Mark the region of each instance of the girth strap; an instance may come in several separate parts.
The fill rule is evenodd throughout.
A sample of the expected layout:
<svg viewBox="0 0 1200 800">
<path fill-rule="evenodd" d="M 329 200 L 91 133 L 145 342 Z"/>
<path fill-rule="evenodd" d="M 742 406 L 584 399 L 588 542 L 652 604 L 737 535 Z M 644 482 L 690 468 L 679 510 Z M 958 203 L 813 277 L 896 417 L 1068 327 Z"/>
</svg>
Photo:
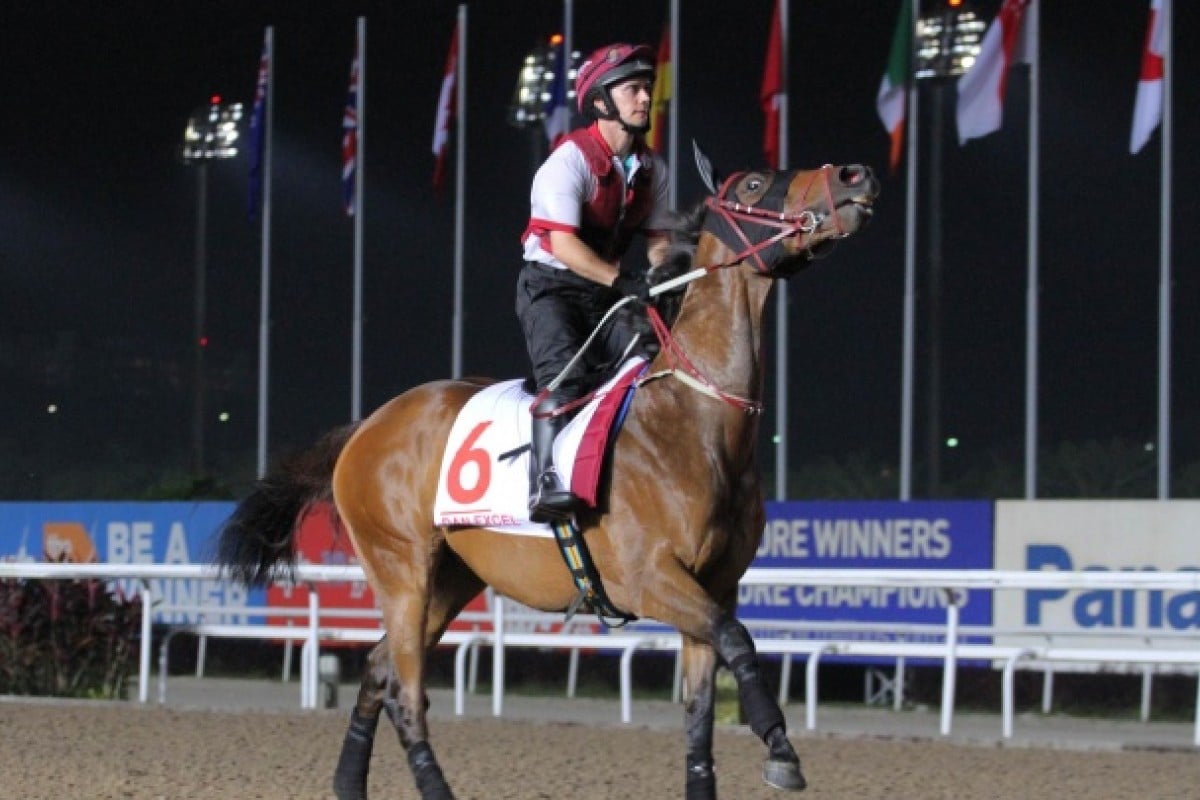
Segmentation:
<svg viewBox="0 0 1200 800">
<path fill-rule="evenodd" d="M 573 520 L 551 522 L 556 542 L 578 590 L 578 595 L 567 609 L 565 620 L 569 621 L 579 611 L 595 614 L 605 628 L 619 628 L 639 618 L 616 608 L 608 598 L 583 536 Z"/>
</svg>

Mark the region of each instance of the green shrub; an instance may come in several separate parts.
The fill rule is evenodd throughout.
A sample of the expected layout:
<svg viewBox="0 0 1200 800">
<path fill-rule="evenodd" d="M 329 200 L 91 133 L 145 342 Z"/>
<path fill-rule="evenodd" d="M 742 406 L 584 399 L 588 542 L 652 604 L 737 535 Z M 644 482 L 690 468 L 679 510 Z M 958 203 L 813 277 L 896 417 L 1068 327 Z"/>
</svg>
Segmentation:
<svg viewBox="0 0 1200 800">
<path fill-rule="evenodd" d="M 141 612 L 141 598 L 128 599 L 113 593 L 99 580 L 56 580 L 0 579 L 0 694 L 123 699 L 135 664 Z"/>
</svg>

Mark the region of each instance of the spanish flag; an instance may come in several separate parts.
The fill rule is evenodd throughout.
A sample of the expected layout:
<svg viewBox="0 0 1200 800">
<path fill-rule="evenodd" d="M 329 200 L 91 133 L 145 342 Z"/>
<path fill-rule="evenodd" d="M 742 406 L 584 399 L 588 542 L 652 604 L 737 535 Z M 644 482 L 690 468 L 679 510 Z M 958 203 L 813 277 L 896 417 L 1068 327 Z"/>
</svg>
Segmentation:
<svg viewBox="0 0 1200 800">
<path fill-rule="evenodd" d="M 665 154 L 668 144 L 669 110 L 671 95 L 671 75 L 670 28 L 665 26 L 662 33 L 658 50 L 655 82 L 653 90 L 651 110 L 651 126 L 647 136 L 647 143 L 656 153 Z"/>
</svg>

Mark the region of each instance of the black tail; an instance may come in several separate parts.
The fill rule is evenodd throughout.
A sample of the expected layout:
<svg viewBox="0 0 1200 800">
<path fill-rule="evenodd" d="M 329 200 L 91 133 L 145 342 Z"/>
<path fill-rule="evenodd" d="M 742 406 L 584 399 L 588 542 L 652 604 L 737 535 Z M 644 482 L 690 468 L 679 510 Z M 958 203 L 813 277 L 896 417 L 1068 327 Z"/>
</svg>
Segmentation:
<svg viewBox="0 0 1200 800">
<path fill-rule="evenodd" d="M 274 579 L 291 576 L 296 561 L 295 530 L 303 511 L 315 501 L 331 499 L 331 480 L 337 458 L 356 427 L 357 423 L 329 432 L 310 450 L 286 458 L 265 477 L 256 482 L 253 492 L 239 503 L 231 517 L 222 525 L 218 533 L 216 561 L 225 575 L 247 586 L 264 586 Z"/>
</svg>

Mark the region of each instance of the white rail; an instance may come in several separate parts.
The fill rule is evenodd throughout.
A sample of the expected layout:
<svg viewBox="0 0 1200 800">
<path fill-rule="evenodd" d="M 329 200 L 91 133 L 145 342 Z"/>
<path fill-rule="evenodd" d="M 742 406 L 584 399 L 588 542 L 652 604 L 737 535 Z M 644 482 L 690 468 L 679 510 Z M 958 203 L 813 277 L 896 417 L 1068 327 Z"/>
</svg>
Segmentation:
<svg viewBox="0 0 1200 800">
<path fill-rule="evenodd" d="M 1200 590 L 1200 572 L 1133 572 L 958 570 L 750 569 L 742 579 L 743 585 L 933 587 L 948 592 L 943 642 L 876 642 L 784 639 L 759 639 L 760 652 L 808 657 L 808 727 L 815 727 L 816 671 L 822 654 L 896 657 L 939 658 L 944 664 L 941 733 L 949 735 L 954 705 L 955 668 L 959 658 L 1004 661 L 1004 736 L 1012 736 L 1012 674 L 1019 661 L 1036 664 L 1077 661 L 1122 664 L 1167 664 L 1200 671 L 1200 649 L 1194 641 L 1163 647 L 1073 648 L 1049 645 L 1000 647 L 959 642 L 967 627 L 958 625 L 958 601 L 968 589 L 1153 590 L 1184 592 Z M 150 679 L 151 612 L 154 602 L 149 581 L 168 579 L 222 579 L 219 569 L 207 564 L 72 564 L 37 562 L 4 562 L 0 564 L 0 578 L 67 579 L 130 579 L 139 581 L 144 602 L 139 667 L 139 701 L 147 702 Z M 629 662 L 638 648 L 678 649 L 677 636 L 590 634 L 517 634 L 504 630 L 503 604 L 497 604 L 495 623 L 499 635 L 470 633 L 470 644 L 487 643 L 496 648 L 496 663 L 501 670 L 505 646 L 587 646 L 622 650 L 622 721 L 629 721 Z M 290 635 L 304 640 L 301 663 L 301 706 L 307 709 L 316 707 L 318 650 L 321 638 L 335 638 L 335 630 L 321 626 L 319 602 L 316 591 L 310 592 L 307 627 Z M 364 581 L 361 567 L 339 565 L 299 565 L 294 572 L 295 583 Z M 184 626 L 200 635 L 251 635 L 244 632 L 230 633 L 224 624 Z M 1194 743 L 1200 747 L 1200 685 L 1198 681 Z M 279 638 L 273 626 L 260 626 L 262 638 Z M 501 714 L 499 697 L 493 697 L 494 714 Z M 502 673 L 493 690 L 502 693 Z"/>
</svg>

